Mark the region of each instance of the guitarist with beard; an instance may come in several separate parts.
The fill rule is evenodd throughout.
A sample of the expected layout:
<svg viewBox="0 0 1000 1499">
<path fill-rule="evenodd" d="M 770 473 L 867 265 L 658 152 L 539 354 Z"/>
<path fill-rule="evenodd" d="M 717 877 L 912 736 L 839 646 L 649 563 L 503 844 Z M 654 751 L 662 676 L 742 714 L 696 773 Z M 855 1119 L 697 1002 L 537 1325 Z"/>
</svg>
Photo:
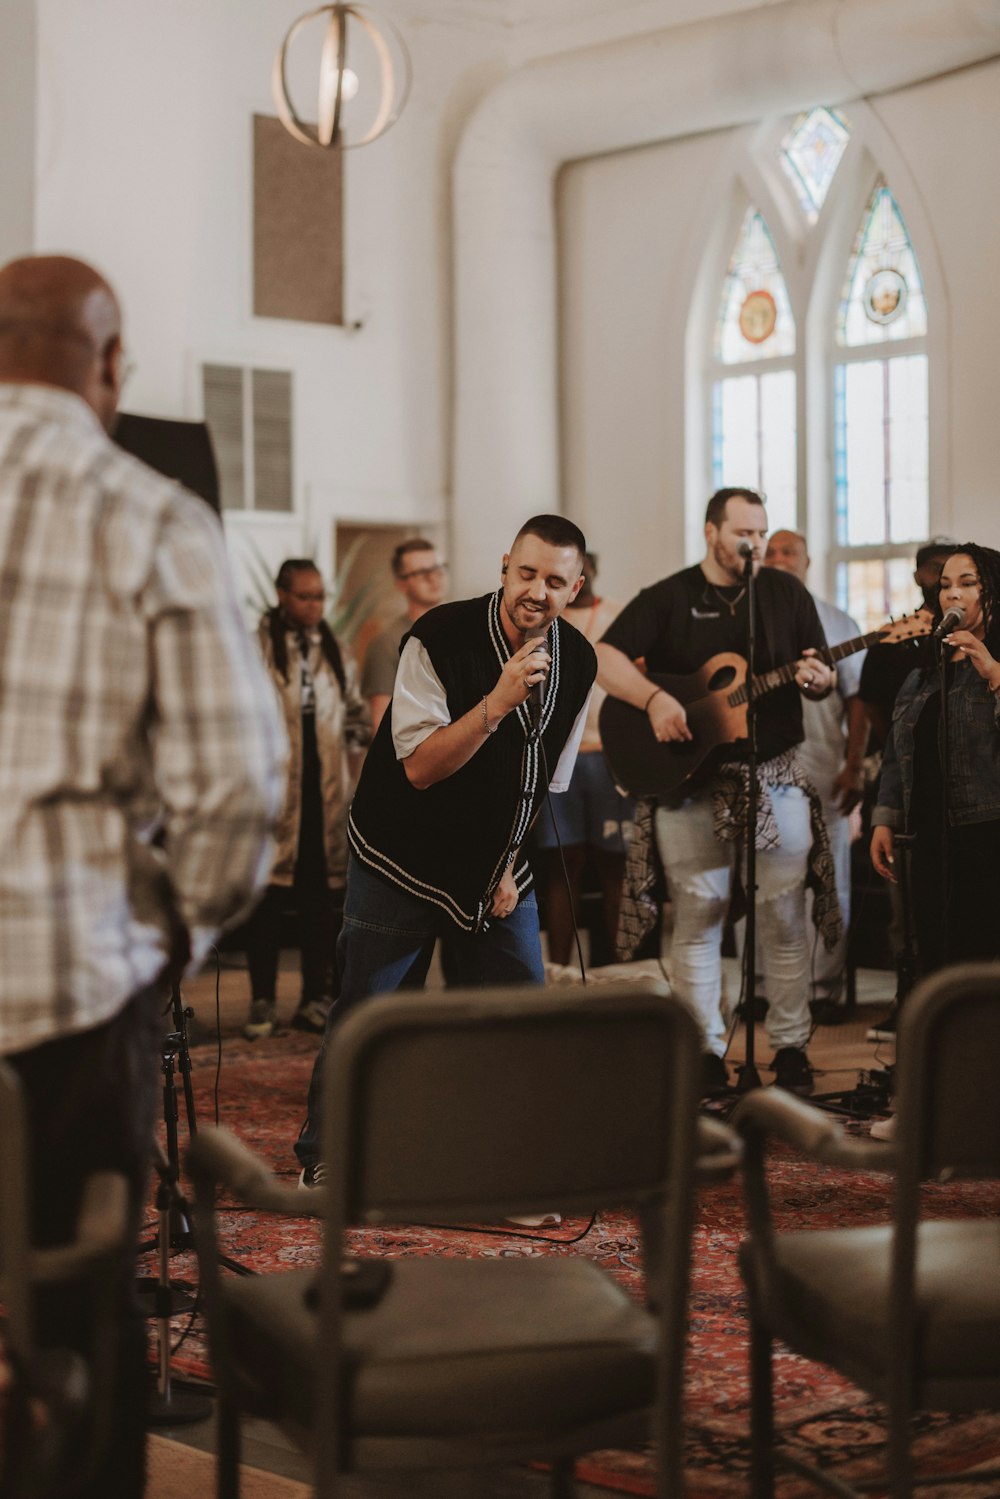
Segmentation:
<svg viewBox="0 0 1000 1499">
<path fill-rule="evenodd" d="M 702 561 L 642 590 L 618 616 L 597 646 L 599 684 L 611 695 L 644 712 L 656 741 L 681 747 L 694 738 L 684 703 L 647 678 L 635 663 L 643 657 L 648 673 L 691 674 L 723 651 L 745 656 L 748 627 L 747 589 L 741 545 L 751 546 L 756 597 L 756 670 L 765 671 L 790 663 L 787 684 L 760 697 L 756 705 L 758 761 L 757 878 L 758 962 L 765 976 L 768 997 L 767 1036 L 774 1049 L 774 1083 L 804 1097 L 813 1091 L 813 1075 L 805 1049 L 810 1031 L 808 1000 L 809 958 L 805 911 L 806 873 L 826 876 L 826 887 L 816 901 L 816 919 L 827 944 L 840 933 L 831 863 L 817 795 L 795 763 L 794 748 L 804 738 L 800 694 L 818 701 L 831 692 L 835 674 L 817 654 L 826 644 L 812 596 L 798 580 L 774 569 L 761 569 L 768 529 L 764 501 L 751 489 L 719 489 L 708 502 L 705 521 L 706 552 Z M 725 1027 L 721 1011 L 721 942 L 732 890 L 747 789 L 744 744 L 722 744 L 677 792 L 657 799 L 653 822 L 656 848 L 665 871 L 674 920 L 671 960 L 672 986 L 697 1014 L 704 1032 L 704 1094 L 720 1091 L 728 1084 Z"/>
</svg>

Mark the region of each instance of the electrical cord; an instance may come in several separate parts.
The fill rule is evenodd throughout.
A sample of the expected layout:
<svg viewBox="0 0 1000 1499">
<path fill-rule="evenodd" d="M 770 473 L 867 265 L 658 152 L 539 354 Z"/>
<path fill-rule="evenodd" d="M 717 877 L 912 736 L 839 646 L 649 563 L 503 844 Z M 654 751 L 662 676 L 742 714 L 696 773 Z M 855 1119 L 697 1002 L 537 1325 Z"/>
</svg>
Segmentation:
<svg viewBox="0 0 1000 1499">
<path fill-rule="evenodd" d="M 213 945 L 211 949 L 215 956 L 216 962 L 215 992 L 216 1030 L 217 1054 L 214 1087 L 214 1122 L 218 1128 L 220 1121 L 220 1110 L 219 1101 L 223 1051 L 222 1046 L 221 1017 L 221 997 L 220 993 L 221 977 L 221 955 L 217 946 Z"/>
</svg>

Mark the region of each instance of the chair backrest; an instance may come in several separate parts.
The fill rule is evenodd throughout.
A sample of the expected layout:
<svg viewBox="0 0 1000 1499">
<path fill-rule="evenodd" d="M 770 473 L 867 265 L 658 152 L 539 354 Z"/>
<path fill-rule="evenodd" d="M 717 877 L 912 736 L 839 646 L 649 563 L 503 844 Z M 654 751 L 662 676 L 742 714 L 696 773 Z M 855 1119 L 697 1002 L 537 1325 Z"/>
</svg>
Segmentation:
<svg viewBox="0 0 1000 1499">
<path fill-rule="evenodd" d="M 898 1038 L 898 1109 L 897 1136 L 901 1180 L 1000 1176 L 1000 962 L 955 965 L 923 981 L 907 999 L 901 1015 Z"/>
<path fill-rule="evenodd" d="M 570 1212 L 650 1199 L 672 1187 L 688 1191 L 695 1157 L 700 1041 L 695 1021 L 659 980 L 572 989 L 452 990 L 435 997 L 406 992 L 374 999 L 347 1016 L 334 1032 L 328 1062 L 325 1151 L 328 1179 L 346 1222 L 458 1221 L 552 1209 Z"/>
<path fill-rule="evenodd" d="M 31 1337 L 29 1279 L 29 1207 L 27 1177 L 26 1128 L 20 1080 L 11 1067 L 0 1059 L 0 1139 L 3 1143 L 0 1165 L 0 1298 L 6 1307 L 6 1341 L 11 1352 L 25 1358 L 31 1352 Z"/>
</svg>

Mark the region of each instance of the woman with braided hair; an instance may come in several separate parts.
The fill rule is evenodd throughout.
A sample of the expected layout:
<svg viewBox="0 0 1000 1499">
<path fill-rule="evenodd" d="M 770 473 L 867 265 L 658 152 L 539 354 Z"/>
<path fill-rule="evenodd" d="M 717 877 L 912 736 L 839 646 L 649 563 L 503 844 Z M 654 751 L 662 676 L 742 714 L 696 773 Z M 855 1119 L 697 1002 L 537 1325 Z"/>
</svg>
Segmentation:
<svg viewBox="0 0 1000 1499">
<path fill-rule="evenodd" d="M 1000 551 L 970 543 L 956 546 L 944 560 L 935 607 L 935 627 L 952 607 L 963 611 L 960 625 L 944 636 L 938 664 L 910 673 L 897 697 L 885 752 L 873 821 L 871 857 L 877 873 L 894 882 L 897 878 L 896 834 L 913 834 L 909 868 L 910 899 L 920 975 L 930 974 L 950 962 L 1000 957 L 1000 700 Z M 947 761 L 942 712 L 942 675 L 946 685 L 947 723 Z"/>
<path fill-rule="evenodd" d="M 275 995 L 282 915 L 291 903 L 299 916 L 302 986 L 300 1002 L 291 1023 L 295 1028 L 322 1034 L 331 1000 L 330 984 L 336 943 L 341 924 L 347 857 L 346 821 L 353 788 L 349 756 L 364 749 L 372 738 L 368 708 L 358 691 L 353 663 L 345 658 L 323 615 L 326 595 L 321 575 L 311 559 L 284 560 L 276 578 L 277 606 L 263 614 L 257 638 L 283 709 L 290 746 L 286 799 L 276 832 L 277 850 L 268 890 L 246 927 L 246 946 L 251 987 L 250 1013 L 243 1034 L 249 1039 L 264 1039 L 273 1033 L 276 1021 Z"/>
</svg>

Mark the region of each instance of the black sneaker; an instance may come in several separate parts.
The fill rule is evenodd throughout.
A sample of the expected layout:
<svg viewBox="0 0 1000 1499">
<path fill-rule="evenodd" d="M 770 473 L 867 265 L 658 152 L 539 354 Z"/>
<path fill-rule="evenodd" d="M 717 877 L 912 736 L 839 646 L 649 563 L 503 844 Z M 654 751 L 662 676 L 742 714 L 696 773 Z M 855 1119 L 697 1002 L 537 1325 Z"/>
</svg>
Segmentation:
<svg viewBox="0 0 1000 1499">
<path fill-rule="evenodd" d="M 728 1070 L 724 1059 L 711 1052 L 702 1053 L 701 1066 L 701 1097 L 710 1097 L 726 1091 L 729 1086 Z"/>
<path fill-rule="evenodd" d="M 846 1020 L 846 1007 L 837 1001 L 826 998 L 810 1001 L 809 1007 L 813 1023 L 818 1026 L 824 1027 L 839 1026 Z"/>
<path fill-rule="evenodd" d="M 774 1085 L 801 1097 L 808 1097 L 813 1091 L 814 1086 L 813 1071 L 804 1050 L 798 1047 L 787 1046 L 779 1048 L 776 1052 L 771 1065 L 774 1076 Z"/>
<path fill-rule="evenodd" d="M 301 1001 L 291 1020 L 291 1028 L 313 1034 L 321 1035 L 325 1033 L 327 1018 L 331 1002 L 327 999 Z"/>
<path fill-rule="evenodd" d="M 298 1189 L 309 1190 L 325 1187 L 325 1164 L 321 1161 L 316 1161 L 304 1167 L 300 1173 L 298 1180 Z"/>
<path fill-rule="evenodd" d="M 866 1040 L 870 1042 L 887 1041 L 894 1041 L 896 1037 L 898 1018 L 898 1008 L 894 1006 L 888 1013 L 867 1030 Z"/>
</svg>

